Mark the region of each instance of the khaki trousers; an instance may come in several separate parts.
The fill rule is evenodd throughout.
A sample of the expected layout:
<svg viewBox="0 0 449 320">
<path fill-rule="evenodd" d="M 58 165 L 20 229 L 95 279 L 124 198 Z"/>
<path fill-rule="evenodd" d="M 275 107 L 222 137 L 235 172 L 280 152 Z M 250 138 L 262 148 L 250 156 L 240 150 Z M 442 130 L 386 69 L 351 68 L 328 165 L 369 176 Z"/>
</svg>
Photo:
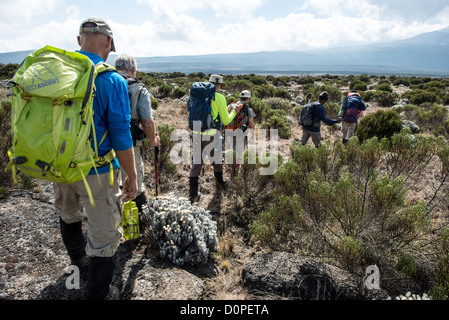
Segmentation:
<svg viewBox="0 0 449 320">
<path fill-rule="evenodd" d="M 95 203 L 95 209 L 91 205 L 83 180 L 72 184 L 64 184 L 54 183 L 55 201 L 55 209 L 65 223 L 70 224 L 81 221 L 83 218 L 81 211 L 84 206 L 87 216 L 87 223 L 88 227 L 87 234 L 86 254 L 89 256 L 104 257 L 111 257 L 115 254 L 120 242 L 121 234 L 118 230 L 122 223 L 121 212 L 121 203 L 118 196 L 119 192 L 119 170 L 114 170 L 114 187 L 110 188 L 109 183 L 110 173 L 95 175 L 90 175 L 86 177 L 88 183 Z"/>
<path fill-rule="evenodd" d="M 348 140 L 350 140 L 354 134 L 355 131 L 357 126 L 357 123 L 350 123 L 342 121 L 342 135 L 343 139 Z"/>
<path fill-rule="evenodd" d="M 301 142 L 303 145 L 306 145 L 310 137 L 312 138 L 312 141 L 316 147 L 319 147 L 321 144 L 321 132 L 315 132 L 306 130 L 304 127 L 302 129 L 303 133 L 302 137 Z"/>
</svg>

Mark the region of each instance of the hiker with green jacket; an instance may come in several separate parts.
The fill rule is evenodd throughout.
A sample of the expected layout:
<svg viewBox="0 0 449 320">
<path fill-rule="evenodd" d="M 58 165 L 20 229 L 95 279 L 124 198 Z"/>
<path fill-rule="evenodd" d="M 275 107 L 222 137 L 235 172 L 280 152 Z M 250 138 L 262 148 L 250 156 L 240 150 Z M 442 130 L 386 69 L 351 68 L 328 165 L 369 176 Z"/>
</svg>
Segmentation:
<svg viewBox="0 0 449 320">
<path fill-rule="evenodd" d="M 189 176 L 189 198 L 192 203 L 197 202 L 199 199 L 198 193 L 199 185 L 199 177 L 204 163 L 203 152 L 205 148 L 212 149 L 210 155 L 212 159 L 212 164 L 214 168 L 214 175 L 218 183 L 220 188 L 225 189 L 227 185 L 223 178 L 223 173 L 221 133 L 219 129 L 210 129 L 204 132 L 193 132 L 194 150 L 194 157 Z M 228 125 L 234 119 L 239 108 L 237 106 L 229 113 L 226 99 L 223 94 L 219 93 L 223 84 L 223 76 L 213 74 L 208 81 L 215 85 L 216 91 L 212 99 L 211 106 L 211 114 L 213 119 L 214 127 L 219 128 L 223 125 Z"/>
</svg>

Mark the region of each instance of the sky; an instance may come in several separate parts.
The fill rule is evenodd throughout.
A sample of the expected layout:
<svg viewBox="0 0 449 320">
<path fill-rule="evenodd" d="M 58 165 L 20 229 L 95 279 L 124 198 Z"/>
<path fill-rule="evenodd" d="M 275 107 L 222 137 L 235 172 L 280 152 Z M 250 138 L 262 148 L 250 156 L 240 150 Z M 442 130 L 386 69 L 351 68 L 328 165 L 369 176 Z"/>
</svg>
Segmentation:
<svg viewBox="0 0 449 320">
<path fill-rule="evenodd" d="M 383 42 L 409 38 L 422 33 L 449 27 L 449 0 L 227 0 L 223 1 L 197 0 L 114 0 L 103 1 L 91 0 L 70 1 L 66 0 L 0 0 L 0 52 L 35 50 L 47 45 L 70 50 L 79 50 L 76 39 L 81 21 L 88 17 L 101 17 L 111 25 L 118 54 L 127 53 L 137 57 L 169 56 L 289 50 L 307 50 Z"/>
</svg>

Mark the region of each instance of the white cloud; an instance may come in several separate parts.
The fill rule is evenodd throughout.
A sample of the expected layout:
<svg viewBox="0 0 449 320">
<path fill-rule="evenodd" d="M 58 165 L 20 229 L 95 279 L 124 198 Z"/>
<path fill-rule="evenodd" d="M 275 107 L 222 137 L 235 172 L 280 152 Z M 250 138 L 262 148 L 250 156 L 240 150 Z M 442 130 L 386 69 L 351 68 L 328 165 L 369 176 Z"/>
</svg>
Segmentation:
<svg viewBox="0 0 449 320">
<path fill-rule="evenodd" d="M 259 15 L 266 0 L 229 0 L 225 2 L 210 2 L 202 0 L 138 0 L 149 8 L 146 21 L 120 20 L 108 19 L 108 13 L 104 13 L 103 17 L 111 23 L 118 53 L 126 52 L 135 56 L 154 56 L 287 50 L 325 49 L 330 47 L 389 41 L 411 37 L 418 34 L 443 28 L 449 25 L 449 7 L 444 6 L 431 20 L 388 19 L 382 13 L 389 9 L 386 1 L 352 0 L 306 0 L 301 8 L 280 18 L 272 19 L 255 15 L 256 9 Z M 21 20 L 10 18 L 13 14 L 0 13 L 0 52 L 36 49 L 48 44 L 70 50 L 78 49 L 76 37 L 80 21 L 86 16 L 85 8 L 81 5 L 71 5 L 64 7 L 56 0 L 44 0 L 25 4 L 25 0 L 16 0 L 5 3 L 5 8 L 18 16 Z M 36 19 L 41 16 L 46 17 L 37 23 Z M 56 8 L 62 13 L 55 17 Z M 128 11 L 133 8 L 124 6 Z M 242 19 L 242 13 L 248 14 Z M 28 10 L 19 10 L 24 7 Z"/>
<path fill-rule="evenodd" d="M 154 13 L 159 14 L 167 12 L 182 13 L 190 13 L 194 11 L 204 11 L 205 14 L 219 15 L 236 14 L 241 14 L 248 15 L 263 4 L 264 0 L 247 0 L 243 1 L 239 0 L 215 1 L 205 0 L 191 0 L 187 1 L 183 0 L 138 0 L 138 3 L 147 4 Z M 207 10 L 212 10 L 213 12 L 208 13 Z"/>
<path fill-rule="evenodd" d="M 14 24 L 19 22 L 23 25 L 26 25 L 32 21 L 34 17 L 41 15 L 53 10 L 53 9 L 57 3 L 57 0 L 42 0 L 36 1 L 18 0 L 6 1 L 1 1 L 1 11 L 0 16 L 2 23 L 7 24 Z"/>
</svg>

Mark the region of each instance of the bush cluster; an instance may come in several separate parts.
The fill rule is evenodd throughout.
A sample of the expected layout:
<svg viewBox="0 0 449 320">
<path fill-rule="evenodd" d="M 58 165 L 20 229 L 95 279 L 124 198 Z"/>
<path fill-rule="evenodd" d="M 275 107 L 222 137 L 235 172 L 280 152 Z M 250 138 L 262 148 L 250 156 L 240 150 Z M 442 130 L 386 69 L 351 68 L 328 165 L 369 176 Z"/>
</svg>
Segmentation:
<svg viewBox="0 0 449 320">
<path fill-rule="evenodd" d="M 438 229 L 431 225 L 430 218 L 439 204 L 443 208 L 447 204 L 449 148 L 443 140 L 419 135 L 412 136 L 409 129 L 405 129 L 388 139 L 373 138 L 360 142 L 355 136 L 346 146 L 339 142 L 334 144 L 328 143 L 317 149 L 309 146 L 291 145 L 291 159 L 281 166 L 269 188 L 271 194 L 269 207 L 257 205 L 251 207 L 260 211 L 249 223 L 249 230 L 254 241 L 275 250 L 282 250 L 327 257 L 348 270 L 362 272 L 367 265 L 376 264 L 388 272 L 401 272 L 415 278 L 426 278 L 435 270 L 440 270 L 437 286 L 441 282 L 441 288 L 434 289 L 447 294 L 448 285 L 442 273 L 446 269 L 441 261 L 447 261 L 447 255 L 443 255 L 434 245 L 443 243 L 444 236 L 433 237 Z M 438 187 L 421 198 L 410 198 L 414 185 L 419 185 L 424 179 L 422 172 L 433 158 L 442 162 L 438 176 Z M 426 261 L 422 260 L 423 252 L 429 254 Z"/>
</svg>

